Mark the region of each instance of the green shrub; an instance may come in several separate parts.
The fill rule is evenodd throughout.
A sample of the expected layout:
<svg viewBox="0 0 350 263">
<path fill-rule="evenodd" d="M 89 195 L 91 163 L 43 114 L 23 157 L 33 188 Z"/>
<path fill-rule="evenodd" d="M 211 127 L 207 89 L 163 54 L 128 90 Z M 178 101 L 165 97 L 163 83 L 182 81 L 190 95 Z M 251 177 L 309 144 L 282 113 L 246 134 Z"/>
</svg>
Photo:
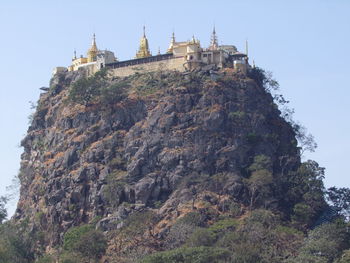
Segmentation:
<svg viewBox="0 0 350 263">
<path fill-rule="evenodd" d="M 235 202 L 231 202 L 228 207 L 228 213 L 233 217 L 240 216 L 242 213 L 241 205 Z"/>
<path fill-rule="evenodd" d="M 130 87 L 126 81 L 118 81 L 114 83 L 109 82 L 107 76 L 107 70 L 102 70 L 89 77 L 80 79 L 73 83 L 69 91 L 68 98 L 69 101 L 87 106 L 94 103 L 101 103 L 104 105 L 110 105 L 118 102 L 123 99 L 127 96 L 126 89 Z"/>
<path fill-rule="evenodd" d="M 157 209 L 161 208 L 164 203 L 165 202 L 160 201 L 162 200 L 158 200 L 156 201 L 155 201 L 153 205 L 155 206 L 153 207 Z"/>
<path fill-rule="evenodd" d="M 301 225 L 305 226 L 311 224 L 312 220 L 312 219 L 314 216 L 313 210 L 308 204 L 304 203 L 299 203 L 294 206 L 293 211 L 292 219 L 295 224 Z"/>
<path fill-rule="evenodd" d="M 303 233 L 300 231 L 294 228 L 280 225 L 279 225 L 275 228 L 275 232 L 278 233 L 284 234 L 291 235 L 303 236 Z"/>
<path fill-rule="evenodd" d="M 224 219 L 216 222 L 212 225 L 209 228 L 209 230 L 216 234 L 218 234 L 224 232 L 228 230 L 234 230 L 239 224 L 240 223 L 236 220 L 234 219 Z"/>
<path fill-rule="evenodd" d="M 254 145 L 260 142 L 261 142 L 262 139 L 261 136 L 256 134 L 256 133 L 253 132 L 248 134 L 247 133 L 246 138 L 247 142 Z"/>
<path fill-rule="evenodd" d="M 204 263 L 213 263 L 228 262 L 231 254 L 228 250 L 220 248 L 206 247 L 201 247 L 187 248 L 185 247 L 177 249 L 163 252 L 159 252 L 146 257 L 140 262 L 145 263 Z"/>
<path fill-rule="evenodd" d="M 100 81 L 93 76 L 92 76 L 88 78 L 82 78 L 73 83 L 69 92 L 68 99 L 72 102 L 81 104 L 86 105 L 88 105 L 92 103 L 100 93 L 100 89 L 102 85 Z"/>
<path fill-rule="evenodd" d="M 245 220 L 245 224 L 250 225 L 260 224 L 267 228 L 272 228 L 276 226 L 280 223 L 280 217 L 272 212 L 273 211 L 262 209 L 255 209 L 257 210 L 253 210 L 249 217 L 248 216 Z"/>
<path fill-rule="evenodd" d="M 86 262 L 79 254 L 72 252 L 68 252 L 66 251 L 60 255 L 59 263 L 84 263 Z"/>
<path fill-rule="evenodd" d="M 254 162 L 250 165 L 248 169 L 252 172 L 266 169 L 269 170 L 272 166 L 271 158 L 265 155 L 261 154 L 254 157 Z"/>
<path fill-rule="evenodd" d="M 103 195 L 107 202 L 113 207 L 115 207 L 119 205 L 121 200 L 120 199 L 121 196 L 124 190 L 124 187 L 126 183 L 123 179 L 123 175 L 126 173 L 122 171 L 121 172 L 121 173 L 116 172 L 116 173 L 109 174 L 106 179 L 107 181 L 106 185 L 104 187 L 103 191 Z"/>
<path fill-rule="evenodd" d="M 158 91 L 158 88 L 156 86 L 150 85 L 143 85 L 145 86 L 140 86 L 136 88 L 137 92 L 137 94 L 141 96 L 145 96 L 153 94 Z"/>
<path fill-rule="evenodd" d="M 91 230 L 83 234 L 74 246 L 74 251 L 78 252 L 80 254 L 85 258 L 90 259 L 94 259 L 96 263 L 100 257 L 101 258 L 105 252 L 105 251 L 107 247 L 107 240 L 101 231 L 95 230 Z"/>
<path fill-rule="evenodd" d="M 76 243 L 79 241 L 84 234 L 92 230 L 93 230 L 93 226 L 88 224 L 70 228 L 65 234 L 64 236 L 63 247 L 65 250 L 70 251 L 74 250 L 75 248 Z"/>
<path fill-rule="evenodd" d="M 63 261 L 68 263 L 72 254 L 79 254 L 84 258 L 93 259 L 96 263 L 99 258 L 103 255 L 106 249 L 107 245 L 107 241 L 102 232 L 94 229 L 93 225 L 87 224 L 80 226 L 71 228 L 64 236 L 63 248 L 68 252 L 66 261 Z"/>
<path fill-rule="evenodd" d="M 127 162 L 126 161 L 126 160 L 118 156 L 118 157 L 113 158 L 109 163 L 109 166 L 113 169 L 123 169 L 124 171 Z"/>
<path fill-rule="evenodd" d="M 127 233 L 131 236 L 143 234 L 149 227 L 149 226 L 154 224 L 157 220 L 158 219 L 155 213 L 151 211 L 144 211 L 140 212 L 136 212 L 130 215 L 126 221 L 125 220 L 125 225 L 122 229 L 122 231 Z"/>
<path fill-rule="evenodd" d="M 100 98 L 100 102 L 105 105 L 105 104 L 110 105 L 118 102 L 122 100 L 127 97 L 127 95 L 126 91 L 129 87 L 129 85 L 127 82 L 123 81 L 124 82 L 118 82 L 106 87 L 102 88 L 101 91 Z"/>
<path fill-rule="evenodd" d="M 56 262 L 54 258 L 50 255 L 45 255 L 41 257 L 34 262 L 36 263 L 54 263 Z"/>
<path fill-rule="evenodd" d="M 261 254 L 257 245 L 257 244 L 246 242 L 241 242 L 236 245 L 235 248 L 232 258 L 232 262 L 231 260 L 230 263 L 265 263 L 269 262 L 273 263 L 270 261 L 266 261 L 262 259 Z"/>
<path fill-rule="evenodd" d="M 216 245 L 219 247 L 228 248 L 232 249 L 233 248 L 243 240 L 241 233 L 234 231 L 229 231 L 225 233 L 224 234 L 217 242 Z"/>
<path fill-rule="evenodd" d="M 198 228 L 189 238 L 185 244 L 191 247 L 206 246 L 212 246 L 215 242 L 217 238 L 214 232 L 207 228 Z"/>
<path fill-rule="evenodd" d="M 216 192 L 222 192 L 223 189 L 229 178 L 229 177 L 230 176 L 225 173 L 218 173 L 208 178 L 207 186 L 208 184 L 209 189 L 211 189 Z"/>
<path fill-rule="evenodd" d="M 205 226 L 206 216 L 203 214 L 196 211 L 197 212 L 192 212 L 188 213 L 183 217 L 179 219 L 176 223 L 180 223 L 187 224 L 193 226 Z"/>
<path fill-rule="evenodd" d="M 237 111 L 233 112 L 230 112 L 228 115 L 229 119 L 234 120 L 240 120 L 244 119 L 246 115 L 245 112 L 241 111 Z"/>
<path fill-rule="evenodd" d="M 238 225 L 239 224 L 237 220 L 231 219 L 224 219 L 218 221 L 209 227 L 207 228 L 197 228 L 192 234 L 187 241 L 186 244 L 193 247 L 204 246 L 211 246 L 228 231 L 233 231 Z"/>
</svg>

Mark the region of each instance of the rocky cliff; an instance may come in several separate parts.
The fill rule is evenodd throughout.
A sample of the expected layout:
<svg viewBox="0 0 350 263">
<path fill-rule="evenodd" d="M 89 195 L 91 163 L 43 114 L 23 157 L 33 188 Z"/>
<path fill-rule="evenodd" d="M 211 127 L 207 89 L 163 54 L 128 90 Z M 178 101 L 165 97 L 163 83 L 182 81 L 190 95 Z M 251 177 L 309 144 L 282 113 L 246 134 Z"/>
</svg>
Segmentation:
<svg viewBox="0 0 350 263">
<path fill-rule="evenodd" d="M 301 166 L 294 129 L 282 117 L 271 95 L 253 74 L 244 76 L 227 69 L 217 71 L 201 69 L 191 73 L 161 72 L 137 74 L 124 78 L 111 78 L 106 71 L 86 79 L 81 72 L 68 72 L 55 75 L 51 81 L 49 90 L 41 94 L 36 113 L 22 144 L 24 148 L 20 171 L 21 194 L 14 220 L 20 222 L 28 220 L 31 231 L 42 233 L 38 246 L 47 251 L 62 244 L 64 235 L 72 227 L 84 224 L 93 224 L 108 237 L 108 246 L 104 259 L 109 263 L 118 258 L 118 262 L 159 250 L 174 248 L 180 245 L 182 241 L 174 237 L 177 223 L 190 215 L 201 215 L 195 221 L 200 224 L 210 225 L 224 217 L 240 218 L 256 208 L 263 208 L 277 213 L 283 218 L 289 219 L 293 206 L 302 200 L 301 194 L 291 193 L 291 175 Z M 133 225 L 138 219 L 143 224 Z"/>
</svg>

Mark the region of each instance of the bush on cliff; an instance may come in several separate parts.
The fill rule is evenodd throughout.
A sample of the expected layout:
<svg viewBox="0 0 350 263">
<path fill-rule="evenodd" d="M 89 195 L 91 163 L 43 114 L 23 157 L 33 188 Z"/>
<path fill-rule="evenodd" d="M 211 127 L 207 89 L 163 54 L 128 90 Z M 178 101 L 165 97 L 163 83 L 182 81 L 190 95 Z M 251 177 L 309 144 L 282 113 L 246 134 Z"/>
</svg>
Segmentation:
<svg viewBox="0 0 350 263">
<path fill-rule="evenodd" d="M 64 242 L 63 247 L 67 255 L 73 254 L 77 254 L 84 258 L 89 259 L 93 259 L 96 263 L 99 258 L 103 255 L 106 249 L 107 245 L 107 241 L 105 237 L 101 231 L 95 230 L 92 225 L 81 225 L 83 226 L 74 227 L 69 230 L 64 236 Z"/>
<path fill-rule="evenodd" d="M 70 88 L 68 96 L 68 100 L 71 102 L 81 104 L 87 106 L 96 103 L 106 104 L 108 105 L 116 103 L 120 101 L 126 97 L 126 90 L 128 87 L 128 83 L 124 81 L 114 83 L 109 81 L 107 75 L 107 70 L 102 70 L 89 77 L 80 79 L 73 83 Z"/>
<path fill-rule="evenodd" d="M 186 247 L 172 250 L 163 252 L 159 252 L 151 255 L 147 257 L 140 262 L 145 263 L 165 263 L 163 262 L 172 263 L 184 262 L 201 263 L 209 263 L 207 262 L 216 263 L 227 262 L 230 258 L 230 253 L 227 249 L 208 247 L 201 246 L 203 247 L 198 247 L 188 248 Z"/>
<path fill-rule="evenodd" d="M 73 83 L 70 90 L 68 99 L 73 102 L 85 105 L 89 105 L 89 104 L 93 103 L 100 94 L 101 85 L 102 86 L 106 85 L 105 84 L 105 80 L 99 76 L 97 77 L 94 75 L 87 78 L 82 78 Z"/>
</svg>

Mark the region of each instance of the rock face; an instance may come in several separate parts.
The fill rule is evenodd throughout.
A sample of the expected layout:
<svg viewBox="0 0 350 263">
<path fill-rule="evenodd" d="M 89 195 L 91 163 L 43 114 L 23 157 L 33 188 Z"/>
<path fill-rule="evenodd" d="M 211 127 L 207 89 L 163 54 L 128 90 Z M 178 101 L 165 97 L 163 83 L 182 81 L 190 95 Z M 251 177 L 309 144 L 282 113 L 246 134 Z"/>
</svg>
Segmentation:
<svg viewBox="0 0 350 263">
<path fill-rule="evenodd" d="M 250 204 L 249 192 L 246 180 L 255 156 L 266 156 L 271 162 L 270 169 L 274 180 L 264 201 L 253 205 L 279 209 L 286 206 L 285 193 L 281 163 L 281 156 L 291 158 L 287 169 L 292 169 L 299 161 L 293 129 L 282 118 L 270 94 L 252 79 L 227 70 L 218 71 L 214 80 L 210 77 L 210 73 L 203 70 L 184 75 L 172 72 L 160 72 L 135 75 L 124 79 L 110 79 L 109 84 L 127 85 L 125 98 L 107 106 L 97 102 L 84 105 L 70 101 L 68 97 L 72 83 L 82 78 L 79 72 L 60 73 L 51 80 L 51 89 L 41 95 L 33 121 L 22 144 L 24 148 L 21 166 L 21 193 L 15 217 L 16 222 L 28 218 L 34 229 L 45 233 L 44 246 L 51 247 L 61 243 L 63 235 L 70 227 L 97 220 L 97 227 L 105 232 L 122 228 L 125 221 L 132 213 L 150 211 L 157 216 L 152 225 L 150 247 L 156 243 L 161 247 L 171 225 L 178 218 L 191 211 L 205 209 L 208 205 L 218 214 L 225 212 L 225 208 L 229 202 L 236 202 L 245 210 Z M 116 248 L 111 245 L 108 254 L 117 253 Z"/>
</svg>

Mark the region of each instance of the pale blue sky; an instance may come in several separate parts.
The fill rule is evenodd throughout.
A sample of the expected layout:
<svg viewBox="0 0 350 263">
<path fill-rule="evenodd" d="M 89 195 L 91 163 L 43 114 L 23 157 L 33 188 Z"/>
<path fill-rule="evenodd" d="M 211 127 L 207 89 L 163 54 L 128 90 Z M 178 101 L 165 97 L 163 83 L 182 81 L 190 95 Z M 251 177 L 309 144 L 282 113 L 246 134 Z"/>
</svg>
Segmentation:
<svg viewBox="0 0 350 263">
<path fill-rule="evenodd" d="M 74 49 L 80 54 L 85 53 L 90 44 L 92 32 L 96 32 L 98 48 L 113 50 L 120 60 L 129 59 L 134 56 L 144 23 L 152 52 L 156 54 L 159 46 L 162 52 L 167 49 L 173 28 L 179 41 L 190 39 L 193 34 L 200 39 L 203 46 L 208 45 L 213 24 L 216 24 L 220 44 L 233 44 L 243 51 L 245 39 L 249 40 L 250 56 L 258 66 L 273 72 L 275 77 L 280 83 L 282 92 L 296 111 L 295 118 L 307 127 L 314 136 L 319 146 L 316 152 L 307 156 L 326 168 L 326 185 L 350 187 L 350 180 L 347 167 L 348 158 L 347 151 L 350 147 L 349 100 L 350 96 L 349 85 L 350 11 L 350 0 L 309 0 L 281 1 L 263 0 L 169 1 L 156 1 L 80 0 L 40 1 L 0 0 L 0 49 L 2 62 L 0 64 L 0 159 L 1 171 L 0 195 L 5 194 L 5 188 L 19 169 L 21 150 L 18 146 L 28 127 L 28 116 L 31 112 L 29 101 L 37 101 L 40 93 L 39 87 L 47 86 L 54 66 L 69 66 Z"/>
</svg>

